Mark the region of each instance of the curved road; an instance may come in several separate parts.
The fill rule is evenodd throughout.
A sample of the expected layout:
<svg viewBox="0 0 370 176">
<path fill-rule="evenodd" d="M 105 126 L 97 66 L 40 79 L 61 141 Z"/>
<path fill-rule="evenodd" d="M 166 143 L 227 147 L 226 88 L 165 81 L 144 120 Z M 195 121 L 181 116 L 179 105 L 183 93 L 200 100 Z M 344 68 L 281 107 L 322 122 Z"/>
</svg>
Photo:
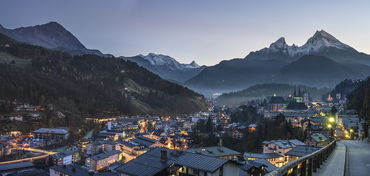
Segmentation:
<svg viewBox="0 0 370 176">
<path fill-rule="evenodd" d="M 347 162 L 346 171 L 345 176 L 369 176 L 370 174 L 370 143 L 365 141 L 350 140 L 342 141 L 342 143 L 346 146 L 347 152 L 347 158 L 346 156 Z"/>
<path fill-rule="evenodd" d="M 32 148 L 24 148 L 18 147 L 14 149 L 18 150 L 22 150 L 34 152 L 42 153 L 43 155 L 27 158 L 20 159 L 8 161 L 0 162 L 0 165 L 5 164 L 9 164 L 21 162 L 27 161 L 31 161 L 39 159 L 45 158 L 52 154 L 54 154 L 57 152 L 52 152 L 44 150 Z"/>
<path fill-rule="evenodd" d="M 348 140 L 343 140 L 337 142 L 336 148 L 327 160 L 323 164 L 320 169 L 318 169 L 316 173 L 312 174 L 315 176 L 370 176 L 370 143 L 366 141 Z"/>
</svg>

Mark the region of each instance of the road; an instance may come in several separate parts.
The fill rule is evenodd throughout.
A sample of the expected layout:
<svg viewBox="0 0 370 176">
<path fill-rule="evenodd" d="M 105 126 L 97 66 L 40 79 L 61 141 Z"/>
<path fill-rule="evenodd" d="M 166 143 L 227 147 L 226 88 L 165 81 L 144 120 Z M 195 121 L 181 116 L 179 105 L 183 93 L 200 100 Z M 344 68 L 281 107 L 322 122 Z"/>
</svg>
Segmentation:
<svg viewBox="0 0 370 176">
<path fill-rule="evenodd" d="M 338 142 L 336 148 L 330 156 L 316 173 L 312 174 L 315 176 L 325 176 L 329 175 L 336 176 L 370 176 L 370 143 L 365 141 L 351 140 L 343 140 Z"/>
<path fill-rule="evenodd" d="M 342 141 L 345 146 L 346 146 L 347 150 L 347 171 L 345 175 L 346 176 L 366 176 L 370 175 L 370 143 L 365 141 L 349 140 L 345 140 L 347 141 Z"/>
<path fill-rule="evenodd" d="M 31 161 L 39 159 L 45 158 L 52 154 L 55 154 L 55 152 L 52 152 L 44 150 L 32 148 L 24 148 L 18 147 L 14 149 L 19 150 L 23 150 L 33 152 L 42 153 L 43 155 L 27 158 L 20 159 L 8 161 L 0 162 L 0 165 L 5 164 L 9 164 L 16 163 L 20 162 Z"/>
<path fill-rule="evenodd" d="M 313 173 L 313 176 L 343 176 L 344 172 L 346 148 L 342 141 L 338 141 L 335 149 L 333 152 L 329 157 L 317 171 L 318 172 Z"/>
</svg>

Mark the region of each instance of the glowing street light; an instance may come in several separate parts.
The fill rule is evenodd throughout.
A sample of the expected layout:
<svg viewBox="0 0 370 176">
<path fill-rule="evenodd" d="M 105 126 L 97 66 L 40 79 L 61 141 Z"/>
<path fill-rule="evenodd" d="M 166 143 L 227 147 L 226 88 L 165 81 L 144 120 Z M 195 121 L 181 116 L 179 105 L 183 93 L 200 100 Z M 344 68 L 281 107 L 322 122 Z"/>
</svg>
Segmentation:
<svg viewBox="0 0 370 176">
<path fill-rule="evenodd" d="M 350 133 L 353 133 L 355 131 L 352 129 L 350 129 Z"/>
<path fill-rule="evenodd" d="M 327 125 L 328 128 L 332 128 L 332 125 L 330 124 Z"/>
<path fill-rule="evenodd" d="M 329 122 L 331 123 L 335 122 L 335 121 L 334 117 L 329 117 Z"/>
</svg>

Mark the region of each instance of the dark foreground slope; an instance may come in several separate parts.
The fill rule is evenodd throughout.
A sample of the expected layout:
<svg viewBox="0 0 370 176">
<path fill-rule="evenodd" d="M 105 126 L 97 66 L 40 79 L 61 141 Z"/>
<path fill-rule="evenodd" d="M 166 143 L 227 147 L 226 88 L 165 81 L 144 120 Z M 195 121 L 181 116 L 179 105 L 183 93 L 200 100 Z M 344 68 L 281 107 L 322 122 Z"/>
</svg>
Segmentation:
<svg viewBox="0 0 370 176">
<path fill-rule="evenodd" d="M 36 104 L 47 105 L 51 104 L 58 108 L 67 111 L 75 111 L 87 115 L 110 114 L 173 114 L 188 113 L 203 110 L 207 107 L 203 97 L 183 87 L 164 80 L 132 62 L 128 62 L 115 58 L 106 58 L 95 55 L 72 56 L 64 52 L 54 51 L 39 47 L 20 43 L 0 34 L 0 100 L 11 100 L 16 99 Z"/>
<path fill-rule="evenodd" d="M 356 109 L 360 116 L 360 117 L 365 119 L 369 121 L 367 122 L 370 122 L 370 78 L 367 79 L 367 80 L 360 82 L 356 89 L 353 90 L 348 96 L 348 107 L 351 108 Z"/>
</svg>

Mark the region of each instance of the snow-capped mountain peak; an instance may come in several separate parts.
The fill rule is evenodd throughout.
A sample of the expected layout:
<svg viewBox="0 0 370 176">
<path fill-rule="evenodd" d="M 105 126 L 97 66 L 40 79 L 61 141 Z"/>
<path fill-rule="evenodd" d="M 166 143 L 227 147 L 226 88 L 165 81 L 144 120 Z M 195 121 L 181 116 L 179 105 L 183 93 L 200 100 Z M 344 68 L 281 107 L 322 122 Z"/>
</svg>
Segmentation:
<svg viewBox="0 0 370 176">
<path fill-rule="evenodd" d="M 279 38 L 278 40 L 274 42 L 267 48 L 260 50 L 260 53 L 267 53 L 271 54 L 276 53 L 284 53 L 288 55 L 293 57 L 296 56 L 300 56 L 314 53 L 319 51 L 322 49 L 327 48 L 348 49 L 352 49 L 351 47 L 341 42 L 333 36 L 325 31 L 323 30 L 319 30 L 321 31 L 316 31 L 314 35 L 310 38 L 309 38 L 305 44 L 301 46 L 294 45 L 288 45 L 286 42 L 284 37 Z"/>
<path fill-rule="evenodd" d="M 180 63 L 173 58 L 169 56 L 160 54 L 150 53 L 148 55 L 144 56 L 141 55 L 145 60 L 149 61 L 151 65 L 160 66 L 165 66 L 173 70 L 182 69 L 196 68 L 201 67 L 193 61 L 192 63 L 188 64 L 184 64 Z"/>
<path fill-rule="evenodd" d="M 279 38 L 278 40 L 271 44 L 269 48 L 278 49 L 285 49 L 289 46 L 286 44 L 285 38 L 283 37 Z"/>
<path fill-rule="evenodd" d="M 169 65 L 175 64 L 173 65 L 179 64 L 176 60 L 171 57 L 165 55 L 152 53 L 150 53 L 147 55 L 142 57 L 151 63 L 153 65 L 164 65 L 171 64 Z"/>
<path fill-rule="evenodd" d="M 333 47 L 341 49 L 343 49 L 352 48 L 341 42 L 333 36 L 325 31 L 323 30 L 319 30 L 321 31 L 316 31 L 314 35 L 310 38 L 308 40 L 301 48 L 301 50 L 317 51 L 322 48 L 327 47 Z"/>
</svg>

